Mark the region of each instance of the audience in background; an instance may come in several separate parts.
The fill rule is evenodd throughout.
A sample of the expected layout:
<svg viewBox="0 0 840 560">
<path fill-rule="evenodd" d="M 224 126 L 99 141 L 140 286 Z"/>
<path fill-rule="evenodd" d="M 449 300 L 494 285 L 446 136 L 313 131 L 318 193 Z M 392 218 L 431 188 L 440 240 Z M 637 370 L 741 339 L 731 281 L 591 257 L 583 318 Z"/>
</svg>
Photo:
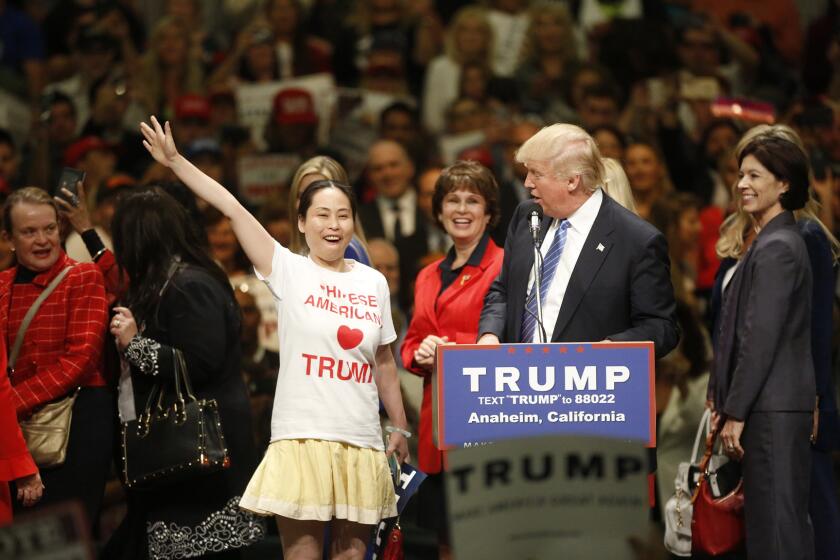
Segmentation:
<svg viewBox="0 0 840 560">
<path fill-rule="evenodd" d="M 444 130 L 446 108 L 457 98 L 460 81 L 461 69 L 465 63 L 475 62 L 491 68 L 494 42 L 493 32 L 485 9 L 475 6 L 467 6 L 458 12 L 451 23 L 447 34 L 445 54 L 441 54 L 430 62 L 425 76 L 425 90 L 423 96 L 423 121 L 427 130 L 436 134 Z"/>
<path fill-rule="evenodd" d="M 61 239 L 66 253 L 78 260 L 93 260 L 105 275 L 110 303 L 125 289 L 110 249 L 111 216 L 119 198 L 143 184 L 176 180 L 171 171 L 148 158 L 136 126 L 153 111 L 169 119 L 187 158 L 245 202 L 274 238 L 298 252 L 305 252 L 295 215 L 299 192 L 315 177 L 354 184 L 360 196 L 359 223 L 346 255 L 379 268 L 390 282 L 395 326 L 408 324 L 414 306 L 413 285 L 419 269 L 448 251 L 451 241 L 436 223 L 431 197 L 440 169 L 458 159 L 471 159 L 489 166 L 499 186 L 500 220 L 489 235 L 502 247 L 515 207 L 530 196 L 524 182 L 528 171 L 515 162 L 515 151 L 544 125 L 563 121 L 582 125 L 593 135 L 609 169 L 603 190 L 658 226 L 669 239 L 672 272 L 684 333 L 680 348 L 657 365 L 657 390 L 660 413 L 660 491 L 671 483 L 667 463 L 684 459 L 685 431 L 699 409 L 696 397 L 706 379 L 705 333 L 719 260 L 714 250 L 722 223 L 738 208 L 738 163 L 732 153 L 738 139 L 759 122 L 784 123 L 797 133 L 813 170 L 810 211 L 835 235 L 840 231 L 840 49 L 837 2 L 695 0 L 691 2 L 488 0 L 484 2 L 416 0 L 279 0 L 212 3 L 195 0 L 26 2 L 0 1 L 0 199 L 32 184 L 54 195 L 63 166 L 85 171 L 86 227 Z M 198 239 L 211 231 L 211 253 L 230 271 L 246 326 L 258 319 L 257 334 L 243 332 L 243 373 L 251 384 L 251 405 L 259 418 L 276 371 L 256 372 L 260 353 L 278 350 L 276 310 L 269 290 L 251 274 L 251 263 L 224 240 L 226 221 L 216 216 L 209 225 L 198 211 L 190 219 Z M 0 270 L 16 266 L 9 236 L 0 239 Z M 60 206 L 70 225 L 77 229 L 80 209 Z M 837 295 L 824 299 L 827 312 L 836 309 Z M 250 194 L 264 188 L 274 196 L 252 199 Z M 366 250 L 361 222 L 374 240 Z M 840 294 L 830 270 L 824 283 Z M 334 167 L 313 165 L 328 154 Z M 840 550 L 821 551 L 822 557 L 840 556 Z M 328 75 L 341 90 L 324 84 Z"/>
</svg>

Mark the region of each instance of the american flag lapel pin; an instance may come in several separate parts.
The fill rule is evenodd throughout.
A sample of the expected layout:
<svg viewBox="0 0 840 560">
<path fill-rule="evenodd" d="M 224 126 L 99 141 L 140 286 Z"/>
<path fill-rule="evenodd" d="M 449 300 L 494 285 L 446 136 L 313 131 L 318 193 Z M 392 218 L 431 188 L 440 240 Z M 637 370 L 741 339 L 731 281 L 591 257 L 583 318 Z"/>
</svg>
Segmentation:
<svg viewBox="0 0 840 560">
<path fill-rule="evenodd" d="M 596 246 L 597 251 L 602 252 L 603 252 L 605 248 L 603 244 L 599 243 L 597 247 Z"/>
</svg>

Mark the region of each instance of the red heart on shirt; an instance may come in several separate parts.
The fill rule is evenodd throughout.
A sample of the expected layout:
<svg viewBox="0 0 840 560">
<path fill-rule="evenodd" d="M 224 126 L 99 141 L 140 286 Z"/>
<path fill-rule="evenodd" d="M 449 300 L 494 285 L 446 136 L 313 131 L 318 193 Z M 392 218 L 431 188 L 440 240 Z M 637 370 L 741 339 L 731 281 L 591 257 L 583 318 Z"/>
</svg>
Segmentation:
<svg viewBox="0 0 840 560">
<path fill-rule="evenodd" d="M 339 327 L 337 334 L 337 339 L 341 347 L 346 350 L 349 350 L 356 347 L 362 342 L 363 336 L 362 330 L 358 329 L 353 329 L 343 325 Z"/>
</svg>

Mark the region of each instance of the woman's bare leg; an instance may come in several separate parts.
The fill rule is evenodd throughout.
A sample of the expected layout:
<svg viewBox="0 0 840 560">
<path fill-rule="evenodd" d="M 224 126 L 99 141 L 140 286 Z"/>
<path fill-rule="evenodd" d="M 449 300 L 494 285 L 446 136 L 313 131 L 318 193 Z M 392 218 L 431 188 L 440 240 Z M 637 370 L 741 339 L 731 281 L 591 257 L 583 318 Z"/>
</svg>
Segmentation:
<svg viewBox="0 0 840 560">
<path fill-rule="evenodd" d="M 331 560 L 360 560 L 364 559 L 367 547 L 372 537 L 373 526 L 348 521 L 340 519 L 334 519 L 331 527 L 332 531 L 331 556 Z"/>
<path fill-rule="evenodd" d="M 284 560 L 321 560 L 323 554 L 325 521 L 298 520 L 277 516 L 276 518 L 282 544 Z"/>
</svg>

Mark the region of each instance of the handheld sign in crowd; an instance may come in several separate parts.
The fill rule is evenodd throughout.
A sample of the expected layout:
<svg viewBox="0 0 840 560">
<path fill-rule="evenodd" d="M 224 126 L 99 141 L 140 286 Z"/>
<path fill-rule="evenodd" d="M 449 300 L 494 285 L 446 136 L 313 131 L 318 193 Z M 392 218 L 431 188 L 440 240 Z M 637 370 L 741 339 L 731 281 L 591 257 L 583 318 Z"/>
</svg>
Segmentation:
<svg viewBox="0 0 840 560">
<path fill-rule="evenodd" d="M 402 463 L 399 482 L 395 486 L 395 490 L 397 502 L 397 508 L 398 514 L 402 514 L 404 509 L 411 498 L 417 491 L 420 485 L 425 479 L 427 475 L 421 471 L 416 469 L 411 465 L 407 463 Z M 374 539 L 366 556 L 366 560 L 378 560 L 382 558 L 382 554 L 387 544 L 387 538 L 396 523 L 397 518 L 382 519 L 377 527 Z"/>
<path fill-rule="evenodd" d="M 629 560 L 635 558 L 631 544 L 633 540 L 643 538 L 647 529 L 648 516 L 646 455 L 642 444 L 609 438 L 573 436 L 554 436 L 503 441 L 493 445 L 450 451 L 446 481 L 449 517 L 454 555 L 458 558 L 549 560 L 559 558 Z"/>
<path fill-rule="evenodd" d="M 479 345 L 441 345 L 437 347 L 437 367 L 433 376 L 433 411 L 436 445 L 440 448 L 466 447 L 505 439 L 558 434 L 605 436 L 644 442 L 648 446 L 655 445 L 654 351 L 652 342 L 624 343 L 604 342 L 598 343 L 509 344 L 491 346 Z"/>
</svg>

